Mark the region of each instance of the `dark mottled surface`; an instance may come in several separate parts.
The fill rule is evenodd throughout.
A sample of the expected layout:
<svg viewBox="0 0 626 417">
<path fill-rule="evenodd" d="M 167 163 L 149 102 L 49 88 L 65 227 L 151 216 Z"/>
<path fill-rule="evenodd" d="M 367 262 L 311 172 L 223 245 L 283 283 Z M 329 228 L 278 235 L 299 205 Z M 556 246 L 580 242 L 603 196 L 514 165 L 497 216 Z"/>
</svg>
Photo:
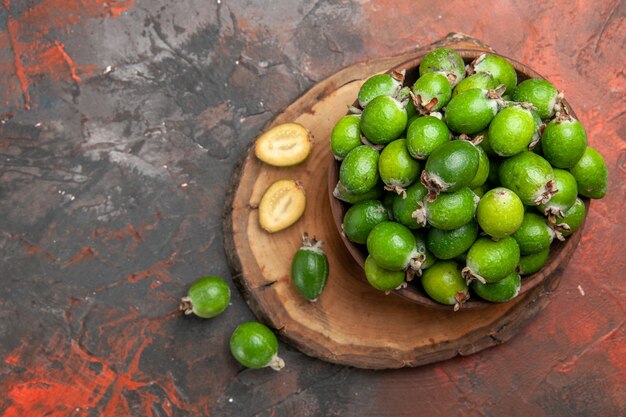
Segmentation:
<svg viewBox="0 0 626 417">
<path fill-rule="evenodd" d="M 626 340 L 624 332 L 625 253 L 623 244 L 626 165 L 623 50 L 626 45 L 625 5 L 622 0 L 589 2 L 502 1 L 490 6 L 478 0 L 438 2 L 392 1 L 206 1 L 3 0 L 0 12 L 0 217 L 0 410 L 1 416 L 241 416 L 454 415 L 613 416 L 626 414 Z M 549 306 L 512 341 L 477 355 L 417 369 L 375 372 L 323 363 L 281 344 L 287 366 L 282 372 L 244 370 L 229 356 L 227 341 L 236 324 L 254 317 L 236 290 L 228 313 L 210 321 L 179 317 L 176 302 L 195 278 L 210 272 L 230 279 L 222 244 L 221 217 L 228 178 L 239 155 L 267 121 L 308 88 L 343 67 L 373 57 L 403 52 L 439 39 L 450 31 L 462 31 L 485 41 L 497 51 L 527 63 L 562 88 L 587 129 L 590 142 L 605 155 L 610 171 L 609 197 L 593 203 L 582 242 Z"/>
</svg>

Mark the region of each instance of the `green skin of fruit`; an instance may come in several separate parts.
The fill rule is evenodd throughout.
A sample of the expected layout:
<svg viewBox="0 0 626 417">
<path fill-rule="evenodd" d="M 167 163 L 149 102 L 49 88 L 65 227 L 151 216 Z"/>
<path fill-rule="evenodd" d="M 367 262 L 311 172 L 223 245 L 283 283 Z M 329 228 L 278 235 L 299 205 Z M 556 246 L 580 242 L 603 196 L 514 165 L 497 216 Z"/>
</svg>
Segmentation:
<svg viewBox="0 0 626 417">
<path fill-rule="evenodd" d="M 488 134 L 488 128 L 487 128 L 476 134 L 476 136 L 482 136 L 482 140 L 479 144 L 479 148 L 480 146 L 490 158 L 497 158 L 498 156 L 493 150 L 490 144 L 490 140 Z"/>
<path fill-rule="evenodd" d="M 478 170 L 480 154 L 476 146 L 467 141 L 461 140 L 455 140 L 443 144 L 436 148 L 431 154 L 426 163 L 424 172 L 422 175 L 422 183 L 429 189 L 433 187 L 440 188 L 444 192 L 453 192 L 461 189 L 469 184 L 475 176 Z"/>
<path fill-rule="evenodd" d="M 421 116 L 417 111 L 414 104 L 413 104 L 411 100 L 409 100 L 406 107 L 407 117 L 408 122 L 407 123 L 407 127 L 413 119 L 414 119 Z"/>
<path fill-rule="evenodd" d="M 506 157 L 514 155 L 528 149 L 535 133 L 535 123 L 531 112 L 520 107 L 515 107 L 511 106 L 503 109 L 494 117 L 488 129 L 489 143 L 492 149 L 497 155 Z"/>
<path fill-rule="evenodd" d="M 540 156 L 528 151 L 524 151 L 503 161 L 499 168 L 499 176 L 500 182 L 504 187 L 508 188 L 517 194 L 525 205 L 537 206 L 543 202 L 553 192 L 554 173 L 551 164 Z"/>
<path fill-rule="evenodd" d="M 487 191 L 492 188 L 490 184 L 485 183 L 476 188 L 472 188 L 472 191 L 480 198 L 482 198 Z"/>
<path fill-rule="evenodd" d="M 471 286 L 472 290 L 480 297 L 485 300 L 496 303 L 509 301 L 517 296 L 521 288 L 521 279 L 519 274 L 515 271 L 495 283 L 482 284 L 478 281 L 472 281 Z"/>
<path fill-rule="evenodd" d="M 575 179 L 567 170 L 553 169 L 555 177 L 554 184 L 555 188 L 559 191 L 545 204 L 539 205 L 538 208 L 545 216 L 552 216 L 563 217 L 564 213 L 575 203 L 578 193 L 578 187 Z"/>
<path fill-rule="evenodd" d="M 378 74 L 367 79 L 361 87 L 358 96 L 358 100 L 361 107 L 364 108 L 375 98 L 379 96 L 395 96 L 401 88 L 401 83 L 388 74 Z"/>
<path fill-rule="evenodd" d="M 343 231 L 348 239 L 353 242 L 360 244 L 365 244 L 367 240 L 368 235 L 375 226 L 383 221 L 388 220 L 388 214 L 387 210 L 379 200 L 367 200 L 358 203 L 349 208 L 346 212 L 344 216 L 342 225 Z"/>
<path fill-rule="evenodd" d="M 524 256 L 534 254 L 542 251 L 549 247 L 553 240 L 554 234 L 550 228 L 546 223 L 546 218 L 538 214 L 530 212 L 526 212 L 524 215 L 524 219 L 519 229 L 511 235 L 517 242 L 520 250 L 520 254 Z"/>
<path fill-rule="evenodd" d="M 517 86 L 512 96 L 513 101 L 520 102 L 527 102 L 532 104 L 537 110 L 541 119 L 550 119 L 554 114 L 554 107 L 556 103 L 558 92 L 556 88 L 551 83 L 546 80 L 533 78 L 535 79 L 528 79 L 520 83 Z"/>
<path fill-rule="evenodd" d="M 181 308 L 184 309 L 186 314 L 192 312 L 196 315 L 203 318 L 211 318 L 220 314 L 228 307 L 230 300 L 230 289 L 228 285 L 222 278 L 215 276 L 206 276 L 195 281 L 188 290 L 187 297 L 183 298 Z"/>
<path fill-rule="evenodd" d="M 521 256 L 519 261 L 518 268 L 520 275 L 529 275 L 539 271 L 543 267 L 547 261 L 550 253 L 550 247 L 546 247 L 543 251 L 531 255 Z"/>
<path fill-rule="evenodd" d="M 429 251 L 436 257 L 443 260 L 452 259 L 466 252 L 472 245 L 478 236 L 478 226 L 475 221 L 471 221 L 459 228 L 447 231 L 435 228 L 430 228 L 426 238 L 426 245 Z"/>
<path fill-rule="evenodd" d="M 484 184 L 487 180 L 489 175 L 490 167 L 489 157 L 484 150 L 480 147 L 475 147 L 479 152 L 479 160 L 477 172 L 472 180 L 467 186 L 472 189 L 479 187 Z"/>
<path fill-rule="evenodd" d="M 454 50 L 446 48 L 437 48 L 426 55 L 421 62 L 419 68 L 420 77 L 429 72 L 438 72 L 451 73 L 453 76 L 451 82 L 451 86 L 454 87 L 465 77 L 465 65 L 460 55 Z"/>
<path fill-rule="evenodd" d="M 449 101 L 444 114 L 445 120 L 450 130 L 458 133 L 473 134 L 479 132 L 487 127 L 498 111 L 498 105 L 496 100 L 487 98 L 487 90 L 477 89 L 469 89 L 455 96 Z"/>
<path fill-rule="evenodd" d="M 376 199 L 380 198 L 383 194 L 383 187 L 382 183 L 378 184 L 371 189 L 363 193 L 359 194 L 355 194 L 348 191 L 344 185 L 338 182 L 333 192 L 333 196 L 338 199 L 347 203 L 351 204 L 355 204 L 361 201 Z"/>
<path fill-rule="evenodd" d="M 518 196 L 512 191 L 503 187 L 497 187 L 486 192 L 480 200 L 476 212 L 477 221 L 484 232 L 495 238 L 503 238 L 517 231 L 522 224 L 524 217 L 524 206 Z"/>
<path fill-rule="evenodd" d="M 594 199 L 598 199 L 602 198 L 606 195 L 608 184 L 608 169 L 605 161 L 601 154 L 591 147 L 587 147 L 578 162 L 569 170 L 576 180 L 578 188 L 578 193 L 583 196 Z"/>
<path fill-rule="evenodd" d="M 389 190 L 404 191 L 404 187 L 408 186 L 414 182 L 418 177 L 420 173 L 420 162 L 411 157 L 408 151 L 405 139 L 397 139 L 386 146 L 382 151 L 378 162 L 378 166 L 380 177 Z"/>
<path fill-rule="evenodd" d="M 420 77 L 415 83 L 412 88 L 413 94 L 421 99 L 421 104 L 426 105 L 436 98 L 437 100 L 436 104 L 429 110 L 433 112 L 441 110 L 449 101 L 452 95 L 452 91 L 449 80 L 444 74 L 437 72 L 428 72 Z"/>
<path fill-rule="evenodd" d="M 273 360 L 276 356 L 278 351 L 278 342 L 276 337 L 272 331 L 266 326 L 257 322 L 247 322 L 239 325 L 235 330 L 230 339 L 230 350 L 234 358 L 241 364 L 249 368 L 262 368 L 270 365 Z"/>
<path fill-rule="evenodd" d="M 342 183 L 348 192 L 354 194 L 359 194 L 364 193 L 372 189 L 376 185 L 379 180 L 378 165 L 378 161 L 380 156 L 378 152 L 369 146 L 361 145 L 351 151 L 341 163 L 339 176 L 341 185 Z"/>
<path fill-rule="evenodd" d="M 360 129 L 364 136 L 373 144 L 386 144 L 400 137 L 406 128 L 407 122 L 407 114 L 406 110 L 402 104 L 394 98 L 387 96 L 379 96 L 370 101 L 362 113 L 360 123 Z"/>
<path fill-rule="evenodd" d="M 583 202 L 581 199 L 577 198 L 573 206 L 567 211 L 565 213 L 563 218 L 556 221 L 556 228 L 560 231 L 563 236 L 568 236 L 579 230 L 583 223 L 586 215 L 586 210 Z M 563 225 L 567 225 L 567 227 L 563 227 Z"/>
<path fill-rule="evenodd" d="M 476 73 L 478 74 L 473 74 L 465 78 L 459 83 L 456 86 L 453 91 L 452 95 L 455 96 L 462 92 L 472 89 L 476 88 L 480 89 L 489 90 L 494 89 L 498 87 L 498 83 L 490 74 L 484 73 Z"/>
<path fill-rule="evenodd" d="M 418 117 L 410 123 L 407 132 L 407 138 L 406 145 L 409 153 L 413 158 L 420 159 L 427 159 L 434 150 L 441 145 L 449 141 L 451 136 L 448 128 L 444 122 L 436 117 L 432 116 Z"/>
<path fill-rule="evenodd" d="M 417 182 L 406 189 L 406 198 L 402 195 L 395 194 L 393 201 L 392 208 L 393 218 L 398 222 L 411 229 L 416 229 L 424 227 L 417 223 L 414 217 L 412 217 L 412 213 L 419 208 L 418 203 L 424 199 L 427 193 L 426 188 L 419 182 Z"/>
<path fill-rule="evenodd" d="M 486 54 L 478 58 L 472 66 L 473 72 L 478 73 L 487 73 L 493 76 L 497 83 L 505 85 L 507 94 L 513 93 L 516 87 L 517 81 L 517 74 L 513 65 L 503 58 L 499 56 L 490 54 Z"/>
<path fill-rule="evenodd" d="M 457 305 L 466 300 L 469 296 L 469 291 L 466 282 L 463 278 L 459 266 L 453 261 L 446 261 L 442 260 L 434 263 L 431 267 L 424 271 L 421 280 L 422 285 L 426 293 L 434 300 L 440 303 L 448 305 Z"/>
<path fill-rule="evenodd" d="M 341 160 L 345 158 L 349 152 L 361 144 L 359 123 L 360 124 L 360 115 L 348 115 L 341 118 L 334 127 L 332 132 L 330 141 L 331 145 L 331 150 L 336 160 Z"/>
<path fill-rule="evenodd" d="M 490 238 L 484 237 L 476 240 L 468 252 L 466 262 L 467 267 L 462 270 L 467 279 L 476 279 L 481 280 L 480 277 L 488 283 L 496 282 L 502 279 L 514 271 L 519 262 L 520 254 L 519 247 L 516 241 L 511 237 L 505 237 L 496 241 Z"/>
<path fill-rule="evenodd" d="M 550 164 L 556 168 L 568 169 L 573 167 L 580 159 L 583 155 L 587 146 L 587 137 L 584 129 L 582 125 L 578 120 L 572 119 L 561 121 L 554 119 L 547 124 L 545 128 L 541 139 L 543 156 Z"/>
<path fill-rule="evenodd" d="M 371 255 L 366 258 L 364 267 L 366 278 L 373 287 L 381 291 L 389 292 L 401 286 L 405 281 L 406 275 L 405 271 L 391 271 L 378 266 Z"/>
<path fill-rule="evenodd" d="M 404 270 L 409 267 L 412 260 L 417 254 L 415 237 L 408 228 L 398 223 L 388 221 L 377 224 L 370 233 L 367 239 L 367 249 L 370 255 L 377 264 L 383 268 L 393 271 L 399 271 Z"/>
<path fill-rule="evenodd" d="M 457 229 L 471 221 L 473 219 L 479 199 L 469 188 L 465 187 L 460 190 L 453 193 L 441 193 L 434 202 L 425 201 L 424 206 L 416 211 L 413 215 L 416 219 L 418 223 L 424 223 L 424 215 L 427 222 L 433 227 L 443 230 L 450 230 Z"/>
<path fill-rule="evenodd" d="M 313 244 L 309 243 L 307 239 L 303 239 L 304 245 L 297 251 L 292 260 L 291 271 L 291 278 L 294 285 L 301 295 L 306 299 L 310 301 L 316 301 L 321 294 L 326 284 L 328 276 L 329 268 L 327 257 L 321 248 L 321 242 Z"/>
</svg>

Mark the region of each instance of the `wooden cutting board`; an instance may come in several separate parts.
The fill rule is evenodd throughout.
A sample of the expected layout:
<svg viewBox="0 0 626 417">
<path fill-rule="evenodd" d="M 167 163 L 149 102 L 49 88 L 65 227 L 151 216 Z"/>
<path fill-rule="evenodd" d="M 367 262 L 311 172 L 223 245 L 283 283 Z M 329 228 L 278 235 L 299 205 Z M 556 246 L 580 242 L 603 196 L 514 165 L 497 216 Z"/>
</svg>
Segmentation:
<svg viewBox="0 0 626 417">
<path fill-rule="evenodd" d="M 560 266 L 548 271 L 545 281 L 531 291 L 505 304 L 495 304 L 484 309 L 449 311 L 418 306 L 392 294 L 387 295 L 370 287 L 362 278 L 363 272 L 345 248 L 332 218 L 328 195 L 327 172 L 331 160 L 328 142 L 333 127 L 354 100 L 363 81 L 370 76 L 425 54 L 435 47 L 445 46 L 461 49 L 492 51 L 490 47 L 477 40 L 461 34 L 451 34 L 442 40 L 405 54 L 368 61 L 346 68 L 316 85 L 277 116 L 267 128 L 293 120 L 307 127 L 316 139 L 312 153 L 302 165 L 288 168 L 277 168 L 266 165 L 256 158 L 252 144 L 243 155 L 232 176 L 226 203 L 224 219 L 224 233 L 225 247 L 234 279 L 249 305 L 259 319 L 277 330 L 282 339 L 309 355 L 331 362 L 371 369 L 395 368 L 422 365 L 451 358 L 458 355 L 468 355 L 507 341 L 548 303 L 550 294 L 558 285 L 562 269 L 573 251 L 582 233 L 576 233 L 567 248 L 559 253 Z M 257 206 L 267 186 L 279 179 L 294 179 L 303 182 L 307 197 L 307 206 L 303 217 L 292 227 L 271 235 L 259 228 Z M 328 283 L 317 303 L 306 302 L 296 291 L 290 281 L 291 258 L 300 246 L 300 236 L 305 231 L 324 241 L 330 267 Z"/>
</svg>

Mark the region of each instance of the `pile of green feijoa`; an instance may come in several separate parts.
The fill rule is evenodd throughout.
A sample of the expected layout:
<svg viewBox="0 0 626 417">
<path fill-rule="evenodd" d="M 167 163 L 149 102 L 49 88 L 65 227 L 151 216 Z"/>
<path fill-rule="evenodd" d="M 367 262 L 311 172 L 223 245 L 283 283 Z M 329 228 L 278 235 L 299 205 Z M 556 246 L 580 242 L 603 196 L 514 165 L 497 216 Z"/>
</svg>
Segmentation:
<svg viewBox="0 0 626 417">
<path fill-rule="evenodd" d="M 493 54 L 483 54 L 467 65 L 456 51 L 438 47 L 422 59 L 417 80 L 408 82 L 403 73 L 378 74 L 366 80 L 350 113 L 339 120 L 332 132 L 331 151 L 340 164 L 340 173 L 334 196 L 349 206 L 343 220 L 343 231 L 347 238 L 368 252 L 364 275 L 373 287 L 386 292 L 408 285 L 405 277 L 419 276 L 414 280 L 433 300 L 458 307 L 473 296 L 492 302 L 505 302 L 518 295 L 524 277 L 539 271 L 548 259 L 552 241 L 565 239 L 580 227 L 585 216 L 584 198 L 600 199 L 606 194 L 608 182 L 608 171 L 604 159 L 588 142 L 585 130 L 563 102 L 563 95 L 548 81 L 541 79 L 520 79 L 513 65 L 503 57 Z"/>
</svg>

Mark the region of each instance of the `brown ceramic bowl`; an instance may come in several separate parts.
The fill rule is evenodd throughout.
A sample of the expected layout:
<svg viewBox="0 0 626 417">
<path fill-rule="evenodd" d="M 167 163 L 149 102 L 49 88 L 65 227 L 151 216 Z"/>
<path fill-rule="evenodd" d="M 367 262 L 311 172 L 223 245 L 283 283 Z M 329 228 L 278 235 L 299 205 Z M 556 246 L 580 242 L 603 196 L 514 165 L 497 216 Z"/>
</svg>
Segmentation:
<svg viewBox="0 0 626 417">
<path fill-rule="evenodd" d="M 584 224 L 579 230 L 564 241 L 556 241 L 552 243 L 550 256 L 542 269 L 535 274 L 523 277 L 519 296 L 537 287 L 550 275 L 566 265 L 569 260 L 566 254 L 573 251 L 579 240 Z M 336 226 L 347 249 L 362 269 L 368 253 L 365 246 L 356 244 L 348 240 L 342 232 L 342 224 L 344 215 L 349 205 L 335 198 L 332 193 L 339 179 L 340 162 L 335 160 L 330 154 L 329 159 L 331 160 L 328 172 L 328 188 L 332 213 Z M 406 288 L 393 291 L 393 293 L 407 300 L 426 307 L 449 310 L 454 307 L 438 303 L 426 295 L 419 282 L 419 278 L 415 278 Z M 394 68 L 388 72 L 406 70 L 405 85 L 412 85 L 419 76 L 419 64 L 427 52 Z M 507 57 L 503 57 L 514 65 L 518 75 L 518 83 L 529 78 L 545 78 L 527 66 Z M 472 294 L 471 298 L 461 305 L 461 309 L 485 308 L 494 304 L 483 300 Z M 473 50 L 456 50 L 467 64 L 485 52 Z M 574 112 L 564 99 L 565 104 L 572 115 L 576 117 Z M 584 199 L 586 210 L 589 211 L 589 200 Z M 366 280 L 364 272 L 361 279 Z M 355 100 L 355 106 L 359 102 Z"/>
</svg>

